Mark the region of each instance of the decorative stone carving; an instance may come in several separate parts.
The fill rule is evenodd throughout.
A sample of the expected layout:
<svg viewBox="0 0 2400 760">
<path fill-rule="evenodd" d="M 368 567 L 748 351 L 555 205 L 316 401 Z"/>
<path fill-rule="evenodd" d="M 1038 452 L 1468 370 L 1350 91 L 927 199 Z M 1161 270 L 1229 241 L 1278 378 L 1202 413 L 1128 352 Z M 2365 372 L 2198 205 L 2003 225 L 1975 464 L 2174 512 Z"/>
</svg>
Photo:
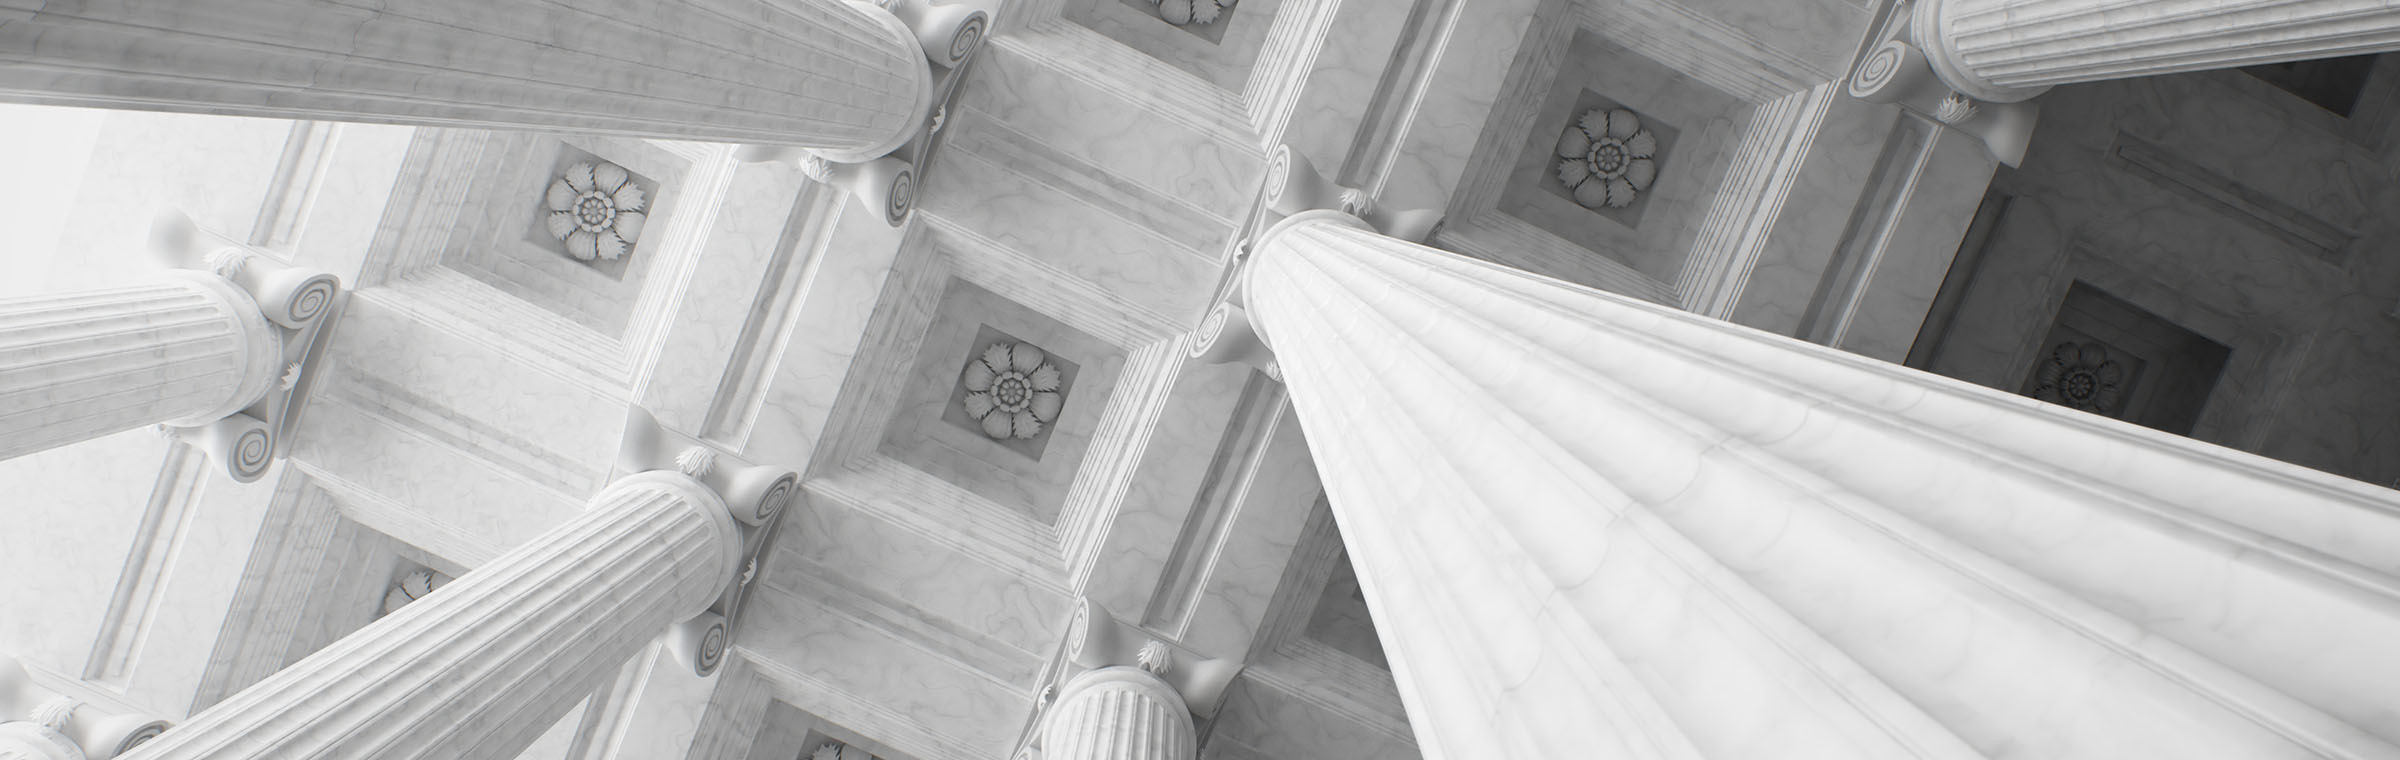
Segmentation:
<svg viewBox="0 0 2400 760">
<path fill-rule="evenodd" d="M 1273 352 L 1250 322 L 1246 310 L 1229 299 L 1214 306 L 1195 329 L 1187 351 L 1190 358 L 1212 364 L 1241 363 L 1273 376 L 1279 373 Z"/>
<path fill-rule="evenodd" d="M 630 171 L 613 163 L 602 161 L 576 162 L 550 184 L 545 194 L 546 228 L 550 235 L 564 243 L 570 256 L 586 262 L 596 258 L 613 261 L 627 254 L 638 240 L 645 225 L 648 194 Z"/>
<path fill-rule="evenodd" d="M 1647 191 L 1658 176 L 1655 155 L 1659 147 L 1657 138 L 1644 127 L 1638 114 L 1628 109 L 1590 109 L 1563 130 L 1555 151 L 1559 159 L 1555 174 L 1558 180 L 1573 191 L 1575 202 L 1588 208 L 1623 208 L 1631 205 L 1641 192 Z"/>
<path fill-rule="evenodd" d="M 1156 676 L 1132 667 L 1114 666 L 1087 671 L 1069 679 L 1053 706 L 1043 714 L 1039 735 L 1040 756 L 1048 760 L 1192 760 L 1197 757 L 1197 731 L 1184 701 L 1176 690 Z"/>
<path fill-rule="evenodd" d="M 2121 385 L 2125 379 L 2123 367 L 2109 356 L 2106 347 L 2098 343 L 2065 342 L 2056 346 L 2036 368 L 2036 386 L 2031 395 L 2035 398 L 2090 412 L 2114 416 L 2122 399 Z"/>
<path fill-rule="evenodd" d="M 919 175 L 926 171 L 941 142 L 940 135 L 972 59 L 990 31 L 990 13 L 977 2 L 936 3 L 931 0 L 894 0 L 876 5 L 907 28 L 931 64 L 929 95 L 921 118 L 898 141 L 868 149 L 844 151 L 814 150 L 775 145 L 746 145 L 736 153 L 740 160 L 754 162 L 794 162 L 810 179 L 840 188 L 894 227 L 902 226 L 914 208 Z"/>
<path fill-rule="evenodd" d="M 1236 0 L 1157 0 L 1159 16 L 1168 22 L 1179 26 L 1192 25 L 1204 25 L 1214 23 L 1236 4 Z"/>
<path fill-rule="evenodd" d="M 993 439 L 1032 439 L 1057 418 L 1063 407 L 1061 373 L 1042 349 L 1025 342 L 994 343 L 962 370 L 961 383 L 965 392 L 959 401 L 967 415 L 979 422 L 984 433 Z"/>
<path fill-rule="evenodd" d="M 1118 621 L 1096 601 L 1084 597 L 1079 604 L 1070 623 L 1067 642 L 1067 659 L 1086 668 L 1119 667 L 1159 679 L 1176 692 L 1193 713 L 1204 717 L 1214 715 L 1228 686 L 1244 667 L 1239 661 L 1216 658 L 1200 658 L 1176 648 L 1140 629 Z M 1145 665 L 1161 668 L 1152 674 Z M 1062 690 L 1060 700 L 1066 699 Z"/>
<path fill-rule="evenodd" d="M 420 567 L 402 575 L 385 594 L 382 607 L 383 614 L 390 614 L 422 598 L 451 581 L 450 577 L 427 568 Z"/>
<path fill-rule="evenodd" d="M 1873 102 L 1891 103 L 1977 137 L 1995 159 L 2009 166 L 2020 165 L 2038 115 L 2038 107 L 2030 103 L 1979 102 L 1968 93 L 1956 91 L 1936 72 L 1924 51 L 1906 39 L 1888 39 L 1878 45 L 1852 71 L 1845 88 L 1851 96 Z"/>
<path fill-rule="evenodd" d="M 826 740 L 817 746 L 810 754 L 810 760 L 879 760 L 865 750 L 847 745 L 842 742 L 831 740 Z"/>
<path fill-rule="evenodd" d="M 789 468 L 750 464 L 701 442 L 668 433 L 647 410 L 635 405 L 629 409 L 618 457 L 618 469 L 623 472 L 675 471 L 702 484 L 725 500 L 734 518 L 747 526 L 738 560 L 725 576 L 723 592 L 704 612 L 675 624 L 667 634 L 668 647 L 702 676 L 712 675 L 722 664 L 745 607 L 760 558 L 770 551 L 787 509 L 799 492 L 798 474 Z"/>
<path fill-rule="evenodd" d="M 1440 224 L 1441 212 L 1437 209 L 1381 209 L 1364 190 L 1336 184 L 1317 170 L 1309 160 L 1287 145 L 1279 146 L 1271 158 L 1266 174 L 1263 200 L 1268 209 L 1280 214 L 1289 215 L 1317 209 L 1334 209 L 1363 219 L 1387 235 L 1419 243 L 1430 237 Z"/>
<path fill-rule="evenodd" d="M 1153 639 L 1144 643 L 1137 654 L 1137 664 L 1140 669 L 1163 679 L 1172 672 L 1175 660 L 1174 653 L 1164 642 Z"/>
<path fill-rule="evenodd" d="M 0 300 L 0 385 L 18 407 L 0 418 L 0 459 L 148 425 L 163 425 L 163 432 L 202 448 L 238 482 L 262 478 L 288 439 L 294 411 L 311 387 L 313 358 L 323 352 L 327 323 L 340 308 L 339 280 L 323 272 L 285 265 L 235 242 L 205 235 L 180 214 L 169 213 L 152 225 L 152 252 L 172 268 L 156 281 L 107 290 Z"/>
<path fill-rule="evenodd" d="M 18 753 L 43 760 L 66 758 L 73 760 L 109 760 L 159 736 L 170 725 L 164 721 L 140 715 L 110 713 L 34 684 L 21 663 L 12 656 L 0 653 L 0 759 L 16 760 Z"/>
</svg>

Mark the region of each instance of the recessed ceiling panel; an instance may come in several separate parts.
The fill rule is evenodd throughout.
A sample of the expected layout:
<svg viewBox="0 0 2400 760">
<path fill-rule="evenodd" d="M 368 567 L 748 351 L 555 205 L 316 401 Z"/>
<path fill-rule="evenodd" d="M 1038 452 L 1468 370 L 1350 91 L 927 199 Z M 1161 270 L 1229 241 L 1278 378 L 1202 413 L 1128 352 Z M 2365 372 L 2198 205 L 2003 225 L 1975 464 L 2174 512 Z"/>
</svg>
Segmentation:
<svg viewBox="0 0 2400 760">
<path fill-rule="evenodd" d="M 623 336 L 676 202 L 677 188 L 692 162 L 642 139 L 503 133 L 494 136 L 477 171 L 474 188 L 443 257 L 444 265 L 611 338 Z"/>
<path fill-rule="evenodd" d="M 1063 14 L 1070 20 L 1136 50 L 1192 74 L 1232 93 L 1244 91 L 1273 21 L 1284 0 L 1068 0 Z"/>
<path fill-rule="evenodd" d="M 1708 203 L 1729 166 L 1739 130 L 1754 106 L 1714 89 L 1587 29 L 1576 33 L 1501 186 L 1497 210 L 1583 248 L 1615 259 L 1659 280 L 1673 281 L 1707 213 Z"/>
<path fill-rule="evenodd" d="M 1047 524 L 1057 515 L 1126 357 L 1120 348 L 967 281 L 952 278 L 939 300 L 878 451 L 900 462 Z"/>
</svg>

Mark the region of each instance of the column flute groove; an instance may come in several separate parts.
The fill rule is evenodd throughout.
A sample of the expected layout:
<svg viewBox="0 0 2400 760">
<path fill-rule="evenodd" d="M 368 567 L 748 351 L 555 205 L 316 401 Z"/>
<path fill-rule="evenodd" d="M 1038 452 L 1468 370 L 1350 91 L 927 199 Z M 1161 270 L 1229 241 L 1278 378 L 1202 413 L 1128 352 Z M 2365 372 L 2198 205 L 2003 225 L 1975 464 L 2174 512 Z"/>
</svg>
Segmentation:
<svg viewBox="0 0 2400 760">
<path fill-rule="evenodd" d="M 889 11 L 848 0 L 717 0 L 621 5 L 605 12 L 538 0 L 442 1 L 389 7 L 318 0 L 141 0 L 109 3 L 9 0 L 0 12 L 0 95 L 20 102 L 437 126 L 576 131 L 812 148 L 838 160 L 861 161 L 888 153 L 914 137 L 932 108 L 931 68 L 916 32 Z"/>
<path fill-rule="evenodd" d="M 2400 687 L 2371 675 L 2400 666 L 2385 642 L 2400 634 L 2400 494 L 1381 237 L 1339 213 L 1306 212 L 1262 235 L 1243 277 L 1244 308 L 1282 370 L 1427 757 L 1687 756 L 1691 757 L 2400 757 Z"/>
<path fill-rule="evenodd" d="M 154 423 L 202 424 L 235 413 L 263 396 L 284 368 L 282 339 L 247 294 L 220 278 L 179 272 L 176 280 L 98 292 L 0 300 L 0 460 Z"/>
<path fill-rule="evenodd" d="M 700 482 L 679 473 L 660 471 L 627 476 L 608 486 L 572 520 L 212 707 L 127 756 L 133 760 L 248 757 L 510 760 L 669 626 L 701 613 L 719 598 L 737 570 L 744 541 L 723 499 Z"/>
<path fill-rule="evenodd" d="M 2400 6 L 2381 0 L 2169 0 L 1919 0 L 1912 12 L 1909 35 L 1947 85 L 1973 98 L 1993 102 L 2019 102 L 2061 84 L 2400 50 Z"/>
</svg>

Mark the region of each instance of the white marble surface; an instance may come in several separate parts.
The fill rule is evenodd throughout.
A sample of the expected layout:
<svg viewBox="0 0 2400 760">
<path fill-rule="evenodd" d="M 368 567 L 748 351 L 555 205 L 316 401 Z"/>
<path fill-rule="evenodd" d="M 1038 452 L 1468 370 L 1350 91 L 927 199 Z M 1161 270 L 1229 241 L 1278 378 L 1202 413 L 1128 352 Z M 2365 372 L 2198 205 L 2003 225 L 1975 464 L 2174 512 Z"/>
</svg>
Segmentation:
<svg viewBox="0 0 2400 760">
<path fill-rule="evenodd" d="M 1248 0 L 1223 10 L 1231 17 L 1216 22 L 1224 26 L 1220 39 L 1213 41 L 1174 26 L 1152 13 L 1117 0 L 1065 0 L 1063 16 L 1149 56 L 1167 62 L 1228 91 L 1240 92 L 1248 83 L 1275 16 L 1284 4 L 1282 0 Z"/>
<path fill-rule="evenodd" d="M 1998 165 L 1980 140 L 1955 130 L 1941 130 L 1933 136 L 1934 143 L 1886 236 L 1879 241 L 1882 250 L 1841 338 L 1834 345 L 1860 354 L 1897 363 L 1905 360 L 1918 336 L 1929 307 L 1948 272 L 1955 254 Z"/>
<path fill-rule="evenodd" d="M 718 495 L 680 473 L 656 472 L 627 476 L 592 498 L 582 516 L 467 575 L 188 720 L 145 747 L 144 754 L 161 758 L 349 753 L 383 757 L 512 759 L 669 625 L 698 613 L 715 600 L 736 568 L 741 537 Z"/>
<path fill-rule="evenodd" d="M 905 387 L 877 446 L 882 453 L 1049 524 L 1056 519 L 1126 359 L 1121 349 L 968 282 L 953 278 L 944 284 L 939 304 L 905 376 L 892 379 Z M 1038 459 L 945 418 L 952 406 L 961 404 L 960 373 L 980 355 L 977 342 L 986 326 L 1076 366 L 1057 417 L 1048 423 Z"/>
<path fill-rule="evenodd" d="M 1319 220 L 1264 242 L 1249 305 L 1276 346 L 1411 716 L 1429 755 L 1581 756 L 1596 746 L 1714 756 L 1965 756 L 2028 752 L 2049 757 L 2118 757 L 2135 754 L 2242 757 L 2393 753 L 2400 739 L 2385 631 L 2400 631 L 2400 616 L 2379 601 L 2400 585 L 2399 493 L 1659 307 L 1565 286 Z"/>
<path fill-rule="evenodd" d="M 758 409 L 742 416 L 756 415 L 753 423 L 736 427 L 745 450 L 762 461 L 811 462 L 855 357 L 864 349 L 862 338 L 901 243 L 903 233 L 864 213 L 850 213 L 855 204 L 846 204 L 836 217 L 818 223 L 833 226 L 821 247 L 809 251 L 813 271 L 802 283 L 788 340 L 782 347 Z"/>
<path fill-rule="evenodd" d="M 962 104 L 1007 130 L 1048 149 L 1041 154 L 1018 156 L 1013 160 L 1061 163 L 1053 154 L 1087 165 L 1108 177 L 1129 182 L 1220 219 L 1237 219 L 1251 199 L 1258 173 L 1264 169 L 1264 149 L 1230 139 L 1224 130 L 1183 114 L 1149 107 L 1130 93 L 1112 88 L 1081 71 L 1062 70 L 1013 39 L 995 40 L 976 62 L 973 83 L 960 95 Z"/>
<path fill-rule="evenodd" d="M 1187 361 L 1170 392 L 1147 439 L 1140 464 L 1122 501 L 1118 504 L 1088 583 L 1080 592 L 1127 619 L 1138 619 L 1151 603 L 1162 573 L 1181 533 L 1251 369 L 1239 364 L 1215 365 Z"/>
<path fill-rule="evenodd" d="M 1008 568 L 991 566 L 832 500 L 811 498 L 808 509 L 790 516 L 792 529 L 777 546 L 775 578 L 806 576 L 808 584 L 849 584 L 864 590 L 869 597 L 903 602 L 933 623 L 951 625 L 975 637 L 987 637 L 1024 654 L 1047 651 L 1069 611 L 1065 594 L 1025 582 Z"/>
<path fill-rule="evenodd" d="M 740 351 L 773 351 L 769 342 L 782 325 L 770 308 L 773 293 L 806 273 L 793 270 L 786 281 L 766 281 L 773 258 L 788 257 L 787 268 L 804 271 L 813 252 L 805 246 L 813 226 L 824 223 L 793 207 L 812 200 L 803 195 L 804 179 L 792 165 L 762 163 L 736 165 L 715 220 L 706 226 L 706 238 L 680 304 L 675 305 L 647 384 L 640 391 L 640 402 L 673 430 L 703 432 L 712 408 L 719 403 L 720 390 L 737 380 L 726 375 L 748 368 L 736 365 Z M 740 345 L 746 328 L 763 331 L 751 346 Z"/>
<path fill-rule="evenodd" d="M 897 147 L 925 116 L 930 92 L 927 61 L 909 30 L 886 12 L 837 0 L 730 3 L 704 14 L 655 10 L 614 18 L 586 16 L 538 3 L 503 2 L 453 7 L 436 17 L 387 9 L 338 9 L 253 0 L 210 0 L 196 4 L 88 8 L 70 20 L 21 15 L 0 36 L 12 60 L 40 62 L 5 71 L 5 88 L 45 102 L 288 118 L 340 117 L 359 121 L 594 132 L 731 142 L 762 142 L 883 153 Z M 122 52 L 138 45 L 154 54 L 130 60 Z M 541 40 L 513 34 L 516 29 L 546 29 Z M 790 86 L 793 72 L 811 72 L 805 87 Z"/>
<path fill-rule="evenodd" d="M 1214 557 L 1192 618 L 1179 638 L 1181 643 L 1209 657 L 1241 657 L 1252 645 L 1291 557 L 1297 535 L 1322 489 L 1298 421 L 1286 404 L 1276 417 L 1275 427 L 1259 455 L 1259 465 L 1243 491 L 1225 543 Z"/>
<path fill-rule="evenodd" d="M 1322 167 L 1340 167 L 1339 161 L 1350 153 L 1358 131 L 1358 124 L 1367 117 L 1373 98 L 1403 32 L 1407 16 L 1365 3 L 1334 3 L 1323 35 L 1342 44 L 1321 46 L 1290 100 L 1289 112 L 1280 132 L 1270 129 L 1262 135 L 1261 145 L 1289 145 Z"/>
<path fill-rule="evenodd" d="M 1399 208 L 1445 208 L 1468 170 L 1471 154 L 1533 19 L 1536 0 L 1495 0 L 1477 5 L 1474 12 L 1449 16 L 1448 41 L 1442 56 L 1433 61 L 1423 98 L 1408 116 L 1389 167 L 1358 179 L 1379 193 L 1380 202 Z"/>
<path fill-rule="evenodd" d="M 1848 229 L 1848 223 L 1867 193 L 1878 159 L 1900 116 L 1896 107 L 1845 97 L 1833 98 L 1791 181 L 1792 186 L 1757 257 L 1729 321 L 1784 335 L 1796 335 L 1828 266 Z"/>
<path fill-rule="evenodd" d="M 755 596 L 751 617 L 737 643 L 762 665 L 760 673 L 774 683 L 777 698 L 865 734 L 923 760 L 964 760 L 1002 756 L 1010 751 L 1033 701 L 1025 685 L 998 683 L 832 609 L 777 594 Z"/>
<path fill-rule="evenodd" d="M 1196 282 L 1214 282 L 1220 266 L 1217 249 L 1206 240 L 1173 238 L 1079 198 L 1067 190 L 1041 184 L 1010 170 L 1010 165 L 1023 159 L 1009 155 L 991 156 L 961 150 L 947 152 L 941 174 L 930 182 L 923 209 L 981 233 L 984 237 L 1055 270 L 1162 313 L 1195 319 L 1205 309 L 1208 290 L 1189 286 Z"/>
</svg>

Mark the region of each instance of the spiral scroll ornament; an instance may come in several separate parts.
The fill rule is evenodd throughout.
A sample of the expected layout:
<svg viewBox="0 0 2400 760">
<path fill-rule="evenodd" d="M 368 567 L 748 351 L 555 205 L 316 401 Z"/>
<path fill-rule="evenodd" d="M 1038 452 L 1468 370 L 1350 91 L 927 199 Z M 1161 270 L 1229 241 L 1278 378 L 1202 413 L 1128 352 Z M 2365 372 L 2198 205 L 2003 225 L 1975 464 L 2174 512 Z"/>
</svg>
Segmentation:
<svg viewBox="0 0 2400 760">
<path fill-rule="evenodd" d="M 282 308 L 291 320 L 303 323 L 314 320 L 321 316 L 331 304 L 338 290 L 338 282 L 330 274 L 309 278 L 304 284 L 289 295 Z"/>
<path fill-rule="evenodd" d="M 1223 333 L 1230 319 L 1230 304 L 1220 303 L 1211 309 L 1194 331 L 1187 353 L 1189 358 L 1198 358 L 1207 353 Z"/>
<path fill-rule="evenodd" d="M 1282 201 L 1289 188 L 1292 169 L 1292 155 L 1289 149 L 1277 150 L 1266 172 L 1265 185 L 1265 201 L 1271 208 Z"/>
<path fill-rule="evenodd" d="M 273 447 L 269 431 L 262 428 L 252 428 L 241 431 L 228 448 L 226 465 L 236 478 L 252 480 L 262 476 L 272 463 Z"/>
<path fill-rule="evenodd" d="M 722 663 L 728 643 L 728 633 L 725 623 L 721 620 L 712 624 L 704 634 L 696 650 L 694 665 L 697 673 L 703 676 L 714 673 Z"/>
<path fill-rule="evenodd" d="M 128 734 L 117 746 L 115 754 L 122 755 L 145 743 L 158 737 L 169 727 L 165 721 L 153 721 Z"/>
<path fill-rule="evenodd" d="M 987 32 L 988 14 L 978 11 L 962 22 L 952 36 L 948 52 L 948 60 L 955 64 L 963 61 L 976 51 L 982 42 Z"/>
<path fill-rule="evenodd" d="M 1875 48 L 1856 68 L 1848 84 L 1849 93 L 1855 97 L 1866 98 L 1888 86 L 1897 78 L 1914 51 L 1904 42 L 1892 39 Z"/>
<path fill-rule="evenodd" d="M 776 480 L 765 492 L 758 501 L 755 508 L 756 519 L 762 523 L 778 514 L 786 508 L 792 500 L 798 489 L 798 478 L 796 473 L 787 472 Z"/>
<path fill-rule="evenodd" d="M 885 211 L 887 222 L 895 226 L 901 224 L 907 217 L 914 206 L 914 168 L 903 167 L 895 173 L 890 182 Z"/>
<path fill-rule="evenodd" d="M 1088 643 L 1090 629 L 1092 622 L 1088 605 L 1078 605 L 1071 620 L 1066 645 L 1067 658 L 1073 660 L 1080 659 Z"/>
</svg>

